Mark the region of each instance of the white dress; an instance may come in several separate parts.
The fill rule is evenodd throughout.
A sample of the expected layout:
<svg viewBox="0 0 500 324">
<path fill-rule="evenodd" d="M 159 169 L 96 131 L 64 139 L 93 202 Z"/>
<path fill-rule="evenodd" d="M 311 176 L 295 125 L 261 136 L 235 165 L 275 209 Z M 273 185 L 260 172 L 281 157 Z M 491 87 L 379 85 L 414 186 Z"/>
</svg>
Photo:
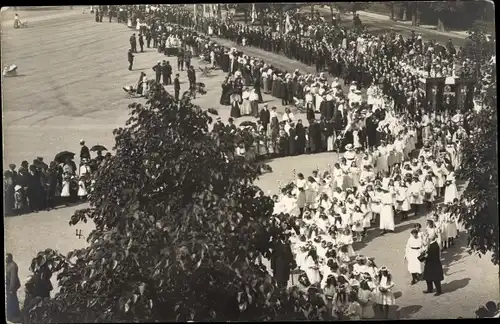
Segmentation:
<svg viewBox="0 0 500 324">
<path fill-rule="evenodd" d="M 297 189 L 299 189 L 300 188 L 304 190 L 298 190 L 297 195 L 297 207 L 300 208 L 304 208 L 306 201 L 306 180 L 304 179 L 300 180 L 299 178 L 296 182 Z"/>
<path fill-rule="evenodd" d="M 422 250 L 422 239 L 419 237 L 416 238 L 411 234 L 407 242 L 405 250 L 405 256 L 407 263 L 407 268 L 410 273 L 416 273 L 421 274 L 423 271 L 423 263 L 418 260 Z"/>
<path fill-rule="evenodd" d="M 396 198 L 398 202 L 397 205 L 397 210 L 404 211 L 409 211 L 411 208 L 409 196 L 411 196 L 407 187 L 399 187 L 397 190 L 397 194 Z"/>
<path fill-rule="evenodd" d="M 394 223 L 393 200 L 392 195 L 389 191 L 385 193 L 381 194 L 380 218 L 380 224 L 379 228 L 382 230 L 387 230 L 394 231 L 395 226 Z"/>
<path fill-rule="evenodd" d="M 376 292 L 376 303 L 380 305 L 394 305 L 395 303 L 395 299 L 394 295 L 392 291 L 392 286 L 394 285 L 391 281 L 390 285 L 388 282 L 388 278 L 382 275 L 378 286 Z M 378 289 L 382 287 L 388 290 L 386 292 L 382 292 Z"/>
<path fill-rule="evenodd" d="M 436 194 L 436 189 L 434 183 L 430 180 L 425 180 L 424 185 L 423 183 L 424 195 L 424 201 L 433 202 L 434 202 Z"/>
<path fill-rule="evenodd" d="M 453 172 L 452 172 L 446 177 L 446 181 L 450 181 L 450 184 L 446 186 L 445 190 L 444 203 L 446 204 L 453 203 L 453 199 L 458 198 L 458 192 L 457 187 L 455 181 L 455 176 Z"/>
<path fill-rule="evenodd" d="M 410 203 L 413 204 L 419 205 L 423 204 L 423 186 L 422 182 L 419 181 L 415 181 L 410 184 L 409 188 L 410 194 Z"/>
<path fill-rule="evenodd" d="M 79 186 L 78 193 L 77 193 L 79 197 L 84 197 L 88 195 L 85 184 L 82 180 L 79 180 L 78 185 Z"/>
</svg>

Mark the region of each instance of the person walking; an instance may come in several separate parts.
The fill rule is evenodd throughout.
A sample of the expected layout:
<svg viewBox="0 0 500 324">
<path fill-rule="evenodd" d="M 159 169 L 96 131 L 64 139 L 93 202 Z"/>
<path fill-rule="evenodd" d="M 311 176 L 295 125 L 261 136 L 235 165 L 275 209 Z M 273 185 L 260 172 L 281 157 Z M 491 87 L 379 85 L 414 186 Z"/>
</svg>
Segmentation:
<svg viewBox="0 0 500 324">
<path fill-rule="evenodd" d="M 183 71 L 184 67 L 184 53 L 182 48 L 180 49 L 179 50 L 177 56 L 177 61 L 178 71 Z"/>
<path fill-rule="evenodd" d="M 435 292 L 433 289 L 435 286 L 436 292 L 433 296 L 438 296 L 442 294 L 441 281 L 444 280 L 444 275 L 442 266 L 440 258 L 440 248 L 438 242 L 438 234 L 437 229 L 433 220 L 428 218 L 427 223 L 427 229 L 426 236 L 427 245 L 423 277 L 427 285 L 427 290 L 423 292 L 427 294 Z"/>
<path fill-rule="evenodd" d="M 7 320 L 14 322 L 20 320 L 20 312 L 19 301 L 17 295 L 17 291 L 21 286 L 18 274 L 18 266 L 14 261 L 11 253 L 6 253 L 6 287 L 7 309 Z"/>
<path fill-rule="evenodd" d="M 175 78 L 174 79 L 174 96 L 176 101 L 179 100 L 180 87 L 179 74 L 176 74 Z"/>
<path fill-rule="evenodd" d="M 128 70 L 131 71 L 132 71 L 133 66 L 134 56 L 132 52 L 132 49 L 129 49 L 128 52 L 128 59 L 129 65 Z"/>
</svg>

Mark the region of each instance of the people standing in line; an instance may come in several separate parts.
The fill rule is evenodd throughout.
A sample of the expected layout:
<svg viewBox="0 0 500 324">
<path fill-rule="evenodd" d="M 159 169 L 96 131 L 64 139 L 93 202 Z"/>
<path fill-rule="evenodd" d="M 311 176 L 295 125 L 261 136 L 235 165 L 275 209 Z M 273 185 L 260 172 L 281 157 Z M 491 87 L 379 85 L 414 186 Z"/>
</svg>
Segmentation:
<svg viewBox="0 0 500 324">
<path fill-rule="evenodd" d="M 405 259 L 407 263 L 408 270 L 412 276 L 411 286 L 418 282 L 423 271 L 423 265 L 419 258 L 422 252 L 422 248 L 423 244 L 421 237 L 419 235 L 419 230 L 415 228 L 411 230 L 411 234 L 407 242 L 405 250 Z"/>
<path fill-rule="evenodd" d="M 18 267 L 16 263 L 13 259 L 13 255 L 10 253 L 6 253 L 6 266 L 5 270 L 6 274 L 6 286 L 7 316 L 7 320 L 12 321 L 19 321 L 21 313 L 20 311 L 19 302 L 17 295 L 17 291 L 21 286 L 18 274 Z"/>
<path fill-rule="evenodd" d="M 444 275 L 442 266 L 440 258 L 440 248 L 438 242 L 438 230 L 435 225 L 434 221 L 431 219 L 427 219 L 426 243 L 426 254 L 423 277 L 427 285 L 427 290 L 423 292 L 427 294 L 434 292 L 434 286 L 436 291 L 434 296 L 439 296 L 442 292 L 441 283 L 444 279 Z"/>
<path fill-rule="evenodd" d="M 144 42 L 143 35 L 141 34 L 139 34 L 139 39 L 138 39 L 141 52 L 144 52 L 143 48 L 144 46 Z"/>
<path fill-rule="evenodd" d="M 130 42 L 131 49 L 133 53 L 137 53 L 137 43 L 135 35 L 135 33 L 133 33 L 129 40 Z"/>
<path fill-rule="evenodd" d="M 175 75 L 174 82 L 174 94 L 175 100 L 179 100 L 180 88 L 179 74 L 178 73 Z"/>
<path fill-rule="evenodd" d="M 132 49 L 129 49 L 128 52 L 128 59 L 129 65 L 128 70 L 131 71 L 133 67 L 134 56 L 132 52 Z"/>
<path fill-rule="evenodd" d="M 168 85 L 172 84 L 172 80 L 171 78 L 172 72 L 172 68 L 169 62 L 170 61 L 164 61 L 164 65 L 162 65 L 163 83 L 164 85 Z"/>
</svg>

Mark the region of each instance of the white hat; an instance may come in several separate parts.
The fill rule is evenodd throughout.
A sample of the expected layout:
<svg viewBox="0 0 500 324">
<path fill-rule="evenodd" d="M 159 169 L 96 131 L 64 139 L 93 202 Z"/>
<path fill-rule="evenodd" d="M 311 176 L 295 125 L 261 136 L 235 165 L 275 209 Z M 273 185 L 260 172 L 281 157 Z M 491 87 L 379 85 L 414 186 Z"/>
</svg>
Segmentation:
<svg viewBox="0 0 500 324">
<path fill-rule="evenodd" d="M 85 144 L 85 142 L 82 138 L 80 141 L 80 144 Z"/>
<path fill-rule="evenodd" d="M 349 151 L 352 150 L 353 150 L 354 146 L 353 148 L 353 144 L 347 144 L 345 147 L 345 149 Z"/>
<path fill-rule="evenodd" d="M 354 93 L 359 95 L 360 93 L 361 95 L 361 91 L 359 90 L 355 90 Z"/>
<path fill-rule="evenodd" d="M 14 187 L 15 191 L 18 191 L 23 188 L 19 185 L 17 185 Z"/>
</svg>

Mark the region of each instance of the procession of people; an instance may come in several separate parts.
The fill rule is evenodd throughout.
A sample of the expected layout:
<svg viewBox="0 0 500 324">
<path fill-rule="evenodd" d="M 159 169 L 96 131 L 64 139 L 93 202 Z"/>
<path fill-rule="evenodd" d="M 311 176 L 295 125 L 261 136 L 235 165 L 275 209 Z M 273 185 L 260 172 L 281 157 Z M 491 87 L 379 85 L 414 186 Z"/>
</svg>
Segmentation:
<svg viewBox="0 0 500 324">
<path fill-rule="evenodd" d="M 101 145 L 96 145 L 90 149 L 85 145 L 85 141 L 81 139 L 80 144 L 79 167 L 75 162 L 74 153 L 67 151 L 59 152 L 49 164 L 45 164 L 43 157 L 37 157 L 31 164 L 26 161 L 22 161 L 18 169 L 15 164 L 9 164 L 9 169 L 3 172 L 5 205 L 4 213 L 8 216 L 19 215 L 46 210 L 50 210 L 62 205 L 67 205 L 80 201 L 85 201 L 91 189 L 92 177 L 99 166 L 111 157 L 111 153 L 101 154 L 107 149 Z M 94 151 L 96 155 L 92 159 L 90 151 Z"/>
<path fill-rule="evenodd" d="M 129 70 L 133 70 L 134 53 L 143 52 L 144 46 L 156 48 L 165 58 L 152 67 L 154 77 L 149 78 L 142 71 L 134 90 L 138 94 L 148 98 L 150 82 L 174 86 L 175 100 L 179 100 L 180 85 L 178 72 L 185 69 L 191 94 L 195 96 L 196 76 L 191 60 L 196 56 L 213 68 L 219 68 L 227 75 L 221 85 L 220 105 L 229 109 L 230 117 L 225 124 L 219 116 L 212 125 L 211 136 L 233 152 L 232 158 L 255 160 L 331 152 L 331 164 L 308 175 L 294 169 L 293 180 L 278 182 L 279 194 L 273 195 L 274 211 L 268 227 L 285 229 L 286 236 L 272 237 L 274 248 L 269 255 L 261 255 L 258 262 L 271 272 L 279 287 L 314 302 L 313 308 L 326 320 L 358 320 L 375 318 L 378 312 L 385 320 L 390 318 L 389 307 L 396 303 L 394 292 L 398 285 L 426 283 L 425 293 L 441 296 L 444 274 L 439 253 L 455 247 L 456 240 L 464 229 L 460 220 L 460 195 L 455 173 L 461 166 L 463 140 L 471 134 L 468 124 L 474 100 L 479 100 L 492 79 L 477 85 L 473 95 L 467 94 L 455 105 L 445 102 L 429 101 L 418 85 L 422 78 L 468 76 L 475 73 L 470 65 L 450 43 L 445 47 L 434 42 L 424 43 L 421 36 L 372 35 L 360 28 L 344 29 L 337 26 L 317 26 L 318 20 L 295 17 L 294 33 L 277 35 L 267 28 L 242 25 L 227 19 L 193 17 L 189 10 L 179 6 L 95 6 L 95 20 L 100 23 L 106 14 L 136 29 L 137 35 L 131 35 L 128 53 Z M 18 169 L 13 163 L 4 174 L 4 190 L 7 214 L 14 215 L 54 208 L 58 205 L 85 199 L 91 190 L 93 173 L 112 156 L 102 147 L 90 150 L 81 139 L 80 166 L 75 165 L 73 152 L 60 152 L 48 165 L 39 157 L 31 165 L 25 160 Z M 411 279 L 394 278 L 389 267 L 377 263 L 375 257 L 360 255 L 356 244 L 367 241 L 370 234 L 391 236 L 399 222 L 418 221 L 420 217 L 426 217 L 425 229 L 416 223 L 409 232 L 403 258 Z M 259 47 L 316 67 L 317 74 L 283 70 L 235 48 L 226 48 L 204 34 L 230 39 L 240 45 Z M 17 291 L 12 260 L 10 255 L 11 271 L 10 290 Z M 264 95 L 281 100 L 281 105 L 269 105 L 264 102 Z M 243 116 L 253 117 L 255 121 L 239 122 Z M 177 57 L 177 66 L 171 65 L 169 57 Z M 89 151 L 97 151 L 93 159 Z M 276 18 L 269 22 L 276 25 Z"/>
</svg>

